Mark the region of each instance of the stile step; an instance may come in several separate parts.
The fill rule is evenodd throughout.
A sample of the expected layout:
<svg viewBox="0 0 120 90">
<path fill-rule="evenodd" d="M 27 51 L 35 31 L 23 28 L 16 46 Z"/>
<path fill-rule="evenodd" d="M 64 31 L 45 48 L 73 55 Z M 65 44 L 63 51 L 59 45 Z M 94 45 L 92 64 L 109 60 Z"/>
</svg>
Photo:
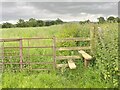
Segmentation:
<svg viewBox="0 0 120 90">
<path fill-rule="evenodd" d="M 57 63 L 56 68 L 67 67 L 68 67 L 68 64 L 58 64 Z"/>
<path fill-rule="evenodd" d="M 68 60 L 68 64 L 70 69 L 76 69 L 76 66 L 73 60 Z"/>
<path fill-rule="evenodd" d="M 90 60 L 92 59 L 92 56 L 89 55 L 89 54 L 82 50 L 78 51 L 80 54 L 83 54 L 81 55 L 85 58 L 83 59 Z"/>
</svg>

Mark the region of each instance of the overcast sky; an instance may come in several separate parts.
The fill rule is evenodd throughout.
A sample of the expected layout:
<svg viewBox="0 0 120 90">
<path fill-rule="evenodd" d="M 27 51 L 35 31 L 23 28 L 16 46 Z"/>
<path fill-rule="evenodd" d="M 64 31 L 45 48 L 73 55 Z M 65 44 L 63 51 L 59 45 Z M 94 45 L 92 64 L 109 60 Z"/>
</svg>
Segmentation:
<svg viewBox="0 0 120 90">
<path fill-rule="evenodd" d="M 98 17 L 102 16 L 106 17 L 111 16 L 118 16 L 118 3 L 116 2 L 2 2 L 2 12 L 0 16 L 2 16 L 2 21 L 0 23 L 2 22 L 6 22 L 6 21 L 14 23 L 19 19 L 21 18 L 27 20 L 30 18 L 34 18 L 44 20 L 54 20 L 58 18 L 59 18 L 65 21 L 77 21 L 90 19 L 92 21 L 96 21 Z"/>
</svg>

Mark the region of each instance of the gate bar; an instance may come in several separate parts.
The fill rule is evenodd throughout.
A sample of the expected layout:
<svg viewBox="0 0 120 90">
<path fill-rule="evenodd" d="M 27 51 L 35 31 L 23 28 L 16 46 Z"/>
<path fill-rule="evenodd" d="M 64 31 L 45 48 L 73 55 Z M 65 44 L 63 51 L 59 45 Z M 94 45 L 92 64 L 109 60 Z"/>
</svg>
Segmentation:
<svg viewBox="0 0 120 90">
<path fill-rule="evenodd" d="M 23 64 L 22 57 L 23 59 L 22 50 L 22 37 L 20 40 L 20 69 L 22 69 L 22 62 Z"/>
</svg>

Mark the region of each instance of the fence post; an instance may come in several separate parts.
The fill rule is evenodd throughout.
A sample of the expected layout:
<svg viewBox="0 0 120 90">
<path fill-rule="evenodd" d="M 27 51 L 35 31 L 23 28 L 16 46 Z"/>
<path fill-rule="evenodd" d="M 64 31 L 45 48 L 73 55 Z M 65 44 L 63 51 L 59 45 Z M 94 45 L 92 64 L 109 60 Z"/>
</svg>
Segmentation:
<svg viewBox="0 0 120 90">
<path fill-rule="evenodd" d="M 2 50 L 2 71 L 3 73 L 4 65 L 4 41 L 3 39 Z"/>
<path fill-rule="evenodd" d="M 28 66 L 29 64 L 29 70 L 30 68 L 30 42 L 28 38 L 28 61 L 29 59 L 28 64 L 29 62 Z"/>
<path fill-rule="evenodd" d="M 57 37 L 53 36 L 53 56 L 54 64 L 54 68 L 56 68 L 56 38 Z"/>
<path fill-rule="evenodd" d="M 20 40 L 20 69 L 22 69 L 23 65 L 22 67 L 23 60 L 22 62 L 23 57 L 22 52 L 22 37 Z"/>
<path fill-rule="evenodd" d="M 95 26 L 90 30 L 90 34 L 91 42 L 90 40 L 91 53 L 92 54 L 94 55 L 95 54 L 96 42 L 96 27 Z"/>
<path fill-rule="evenodd" d="M 105 47 L 105 45 L 103 41 L 104 36 L 103 33 L 103 29 L 102 31 L 101 27 L 96 28 L 99 29 L 97 31 L 98 35 L 98 39 L 99 39 L 103 47 Z"/>
</svg>

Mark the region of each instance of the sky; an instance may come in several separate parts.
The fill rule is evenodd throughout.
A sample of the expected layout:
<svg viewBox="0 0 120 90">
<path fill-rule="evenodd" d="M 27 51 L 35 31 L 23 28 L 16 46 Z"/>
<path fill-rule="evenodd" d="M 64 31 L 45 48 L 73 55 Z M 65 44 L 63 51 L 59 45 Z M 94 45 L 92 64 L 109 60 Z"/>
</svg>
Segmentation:
<svg viewBox="0 0 120 90">
<path fill-rule="evenodd" d="M 5 1 L 0 3 L 1 5 L 0 15 L 2 19 L 0 22 L 1 23 L 5 22 L 16 23 L 20 18 L 26 20 L 30 19 L 31 18 L 39 19 L 44 20 L 54 20 L 58 18 L 62 19 L 64 21 L 79 21 L 88 20 L 88 19 L 92 21 L 97 21 L 97 18 L 101 16 L 107 18 L 109 16 L 118 16 L 118 2 L 34 2 L 26 1 L 22 2 L 17 1 L 12 2 L 8 1 L 10 2 L 3 0 Z"/>
</svg>

